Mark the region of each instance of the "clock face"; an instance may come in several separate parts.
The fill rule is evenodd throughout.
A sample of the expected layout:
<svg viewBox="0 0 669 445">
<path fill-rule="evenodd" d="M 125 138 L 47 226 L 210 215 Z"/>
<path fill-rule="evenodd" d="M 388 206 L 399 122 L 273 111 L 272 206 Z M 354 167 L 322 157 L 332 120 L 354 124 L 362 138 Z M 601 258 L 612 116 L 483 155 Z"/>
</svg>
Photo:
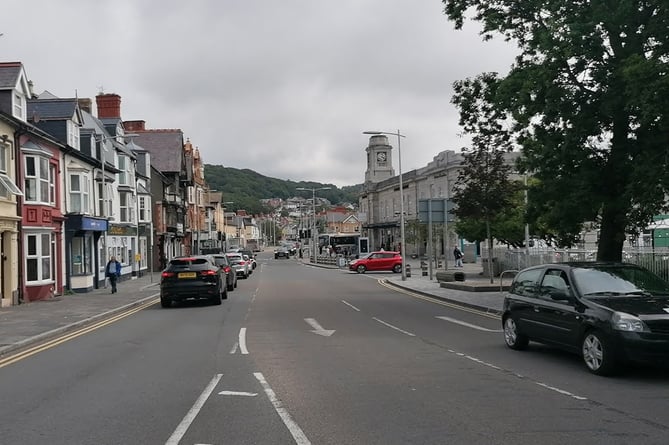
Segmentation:
<svg viewBox="0 0 669 445">
<path fill-rule="evenodd" d="M 379 152 L 377 155 L 377 161 L 381 162 L 385 162 L 387 157 L 386 153 L 384 152 Z"/>
</svg>

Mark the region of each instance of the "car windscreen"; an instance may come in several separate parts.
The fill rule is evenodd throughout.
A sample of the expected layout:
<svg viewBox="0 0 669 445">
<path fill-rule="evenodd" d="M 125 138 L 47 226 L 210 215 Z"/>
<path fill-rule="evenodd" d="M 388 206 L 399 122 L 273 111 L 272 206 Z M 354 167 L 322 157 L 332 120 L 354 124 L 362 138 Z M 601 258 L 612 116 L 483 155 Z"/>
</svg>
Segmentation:
<svg viewBox="0 0 669 445">
<path fill-rule="evenodd" d="M 669 295 L 669 284 L 658 276 L 646 269 L 638 267 L 614 266 L 603 266 L 594 268 L 574 268 L 573 273 L 576 286 L 584 296 L 611 295 L 642 295 L 646 292 L 656 295 Z"/>
<path fill-rule="evenodd" d="M 217 266 L 228 265 L 228 262 L 226 258 L 221 256 L 216 256 L 212 258 L 214 258 L 214 261 Z"/>
</svg>

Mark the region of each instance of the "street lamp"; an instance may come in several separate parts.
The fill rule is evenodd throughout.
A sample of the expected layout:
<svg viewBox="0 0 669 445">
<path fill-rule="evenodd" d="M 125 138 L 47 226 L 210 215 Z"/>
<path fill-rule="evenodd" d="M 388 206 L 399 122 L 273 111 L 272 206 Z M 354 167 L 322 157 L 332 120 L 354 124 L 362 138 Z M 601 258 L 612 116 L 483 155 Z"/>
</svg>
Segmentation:
<svg viewBox="0 0 669 445">
<path fill-rule="evenodd" d="M 314 259 L 314 263 L 317 263 L 317 237 L 316 224 L 315 201 L 315 195 L 316 191 L 327 190 L 331 189 L 331 187 L 309 188 L 300 187 L 295 190 L 302 191 L 307 191 L 312 190 L 312 200 L 313 222 L 313 227 L 312 231 Z"/>
<path fill-rule="evenodd" d="M 364 131 L 363 134 L 372 135 L 391 135 L 397 137 L 399 175 L 400 203 L 400 235 L 401 239 L 400 250 L 400 254 L 402 258 L 402 266 L 401 277 L 402 281 L 406 281 L 407 276 L 406 275 L 405 240 L 405 225 L 404 210 L 403 185 L 402 168 L 401 145 L 401 138 L 406 137 L 401 134 L 399 128 L 396 133 L 391 132 L 369 131 Z"/>
<path fill-rule="evenodd" d="M 232 201 L 225 201 L 227 202 L 222 202 L 223 220 L 223 238 L 224 236 L 223 245 L 223 252 L 227 252 L 228 241 L 227 228 L 226 230 L 227 220 L 226 214 L 225 210 L 228 208 L 224 205 L 229 205 L 235 203 Z"/>
</svg>

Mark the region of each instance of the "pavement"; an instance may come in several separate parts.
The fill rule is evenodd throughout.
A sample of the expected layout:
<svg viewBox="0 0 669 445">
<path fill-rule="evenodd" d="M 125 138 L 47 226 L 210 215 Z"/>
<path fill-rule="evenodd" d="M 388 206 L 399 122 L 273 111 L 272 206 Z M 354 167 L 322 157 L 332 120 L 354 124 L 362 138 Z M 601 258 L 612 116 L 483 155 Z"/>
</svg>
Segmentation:
<svg viewBox="0 0 669 445">
<path fill-rule="evenodd" d="M 87 293 L 61 295 L 48 300 L 27 303 L 15 306 L 0 308 L 0 356 L 19 351 L 47 340 L 84 327 L 155 299 L 159 293 L 160 273 L 156 272 L 134 279 L 121 281 L 118 286 L 118 292 L 112 295 L 110 289 L 100 288 Z M 389 285 L 455 304 L 498 315 L 502 310 L 503 293 L 499 276 L 490 283 L 490 278 L 482 275 L 482 265 L 473 263 L 465 263 L 463 268 L 448 270 L 464 272 L 465 281 L 439 283 L 436 279 L 437 268 L 421 270 L 421 260 L 411 260 L 407 264 L 411 268 L 404 281 L 400 274 L 394 274 L 390 272 L 368 273 L 377 276 Z M 511 276 L 505 276 L 503 282 L 506 287 L 510 282 Z M 333 265 L 320 265 L 317 267 L 341 269 Z M 306 265 L 311 265 L 306 258 L 300 260 Z"/>
</svg>

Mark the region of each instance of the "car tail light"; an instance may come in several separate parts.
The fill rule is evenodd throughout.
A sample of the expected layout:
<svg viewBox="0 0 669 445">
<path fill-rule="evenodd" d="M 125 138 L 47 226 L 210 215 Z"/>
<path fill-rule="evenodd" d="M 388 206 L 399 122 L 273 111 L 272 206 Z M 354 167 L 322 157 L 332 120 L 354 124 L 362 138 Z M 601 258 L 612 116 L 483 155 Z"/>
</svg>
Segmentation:
<svg viewBox="0 0 669 445">
<path fill-rule="evenodd" d="M 244 261 L 240 261 L 239 264 L 243 266 L 244 265 L 247 263 Z"/>
<path fill-rule="evenodd" d="M 226 273 L 230 273 L 232 269 L 231 268 L 230 266 L 226 266 L 225 265 L 224 270 Z"/>
<path fill-rule="evenodd" d="M 199 273 L 203 276 L 212 276 L 217 274 L 217 272 L 213 270 L 204 270 Z"/>
<path fill-rule="evenodd" d="M 176 273 L 172 272 L 163 271 L 161 275 L 162 278 L 170 278 L 176 276 Z"/>
</svg>

